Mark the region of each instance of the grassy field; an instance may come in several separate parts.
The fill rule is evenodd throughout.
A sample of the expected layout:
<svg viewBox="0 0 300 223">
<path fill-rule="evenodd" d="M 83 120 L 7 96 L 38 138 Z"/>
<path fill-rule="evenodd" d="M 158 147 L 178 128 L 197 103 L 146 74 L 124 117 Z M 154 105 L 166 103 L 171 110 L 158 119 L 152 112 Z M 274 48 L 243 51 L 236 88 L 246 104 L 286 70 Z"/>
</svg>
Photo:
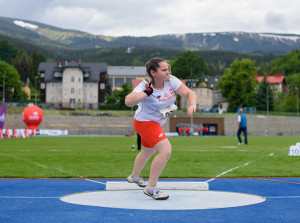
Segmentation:
<svg viewBox="0 0 300 223">
<path fill-rule="evenodd" d="M 0 177 L 3 178 L 67 178 L 74 177 L 97 178 L 126 178 L 131 172 L 134 160 L 138 152 L 130 149 L 136 138 L 132 137 L 35 137 L 37 138 L 17 139 L 10 139 L 0 140 Z M 209 178 L 218 176 L 221 177 L 300 177 L 299 164 L 300 157 L 292 156 L 288 156 L 289 146 L 300 142 L 299 138 L 293 137 L 249 137 L 249 145 L 237 146 L 237 141 L 236 137 L 169 137 L 173 149 L 171 157 L 161 176 L 165 178 Z M 141 175 L 147 179 L 151 162 L 148 162 Z M 233 170 L 226 173 L 225 172 L 229 170 Z"/>
</svg>

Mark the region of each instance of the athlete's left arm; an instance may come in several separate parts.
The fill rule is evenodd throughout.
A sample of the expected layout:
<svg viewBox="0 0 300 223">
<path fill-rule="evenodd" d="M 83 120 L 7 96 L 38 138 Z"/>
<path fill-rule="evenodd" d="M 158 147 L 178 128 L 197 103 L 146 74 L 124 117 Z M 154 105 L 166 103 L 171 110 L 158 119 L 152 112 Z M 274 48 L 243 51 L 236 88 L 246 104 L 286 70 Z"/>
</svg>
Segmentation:
<svg viewBox="0 0 300 223">
<path fill-rule="evenodd" d="M 187 110 L 188 115 L 191 116 L 195 111 L 196 113 L 196 94 L 189 88 L 184 84 L 182 82 L 179 87 L 176 91 L 176 93 L 183 97 L 187 99 L 189 103 Z"/>
</svg>

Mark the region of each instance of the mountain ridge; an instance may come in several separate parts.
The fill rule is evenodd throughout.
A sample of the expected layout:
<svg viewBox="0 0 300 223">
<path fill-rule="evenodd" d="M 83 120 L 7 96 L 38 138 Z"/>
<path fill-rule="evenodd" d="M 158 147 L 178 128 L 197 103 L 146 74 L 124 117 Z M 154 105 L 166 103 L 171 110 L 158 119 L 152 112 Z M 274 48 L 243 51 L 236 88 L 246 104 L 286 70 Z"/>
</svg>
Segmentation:
<svg viewBox="0 0 300 223">
<path fill-rule="evenodd" d="M 185 51 L 186 50 L 206 50 L 225 51 L 263 55 L 266 54 L 277 54 L 275 55 L 285 54 L 293 50 L 300 49 L 300 35 L 296 34 L 263 33 L 237 32 L 213 32 L 159 35 L 148 37 L 121 36 L 117 37 L 88 34 L 90 33 L 69 29 L 65 29 L 33 21 L 13 18 L 0 17 L 0 35 L 9 37 L 24 41 L 37 46 L 45 48 L 52 48 L 62 50 L 94 49 L 101 48 L 126 47 L 148 47 L 168 49 L 179 50 Z"/>
</svg>

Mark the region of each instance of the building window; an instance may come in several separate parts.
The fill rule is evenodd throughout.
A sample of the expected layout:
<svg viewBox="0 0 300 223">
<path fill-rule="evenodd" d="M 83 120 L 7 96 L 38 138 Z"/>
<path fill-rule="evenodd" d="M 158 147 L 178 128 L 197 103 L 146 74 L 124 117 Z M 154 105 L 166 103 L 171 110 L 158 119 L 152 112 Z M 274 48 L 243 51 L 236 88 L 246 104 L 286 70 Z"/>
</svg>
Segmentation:
<svg viewBox="0 0 300 223">
<path fill-rule="evenodd" d="M 83 99 L 86 99 L 86 94 L 83 94 Z"/>
<path fill-rule="evenodd" d="M 62 94 L 59 94 L 58 97 L 59 100 L 62 100 Z"/>
<path fill-rule="evenodd" d="M 51 93 L 51 97 L 50 100 L 53 101 L 54 101 L 55 95 L 54 93 Z"/>
<path fill-rule="evenodd" d="M 55 83 L 53 81 L 51 84 L 52 89 L 53 88 L 55 87 Z"/>
<path fill-rule="evenodd" d="M 105 83 L 100 83 L 100 90 L 105 90 Z"/>
<path fill-rule="evenodd" d="M 41 84 L 40 88 L 43 89 L 45 89 L 45 83 L 41 83 Z"/>
<path fill-rule="evenodd" d="M 84 88 L 87 88 L 87 83 L 84 83 Z"/>
<path fill-rule="evenodd" d="M 59 82 L 58 85 L 59 88 L 62 88 L 62 82 Z"/>
<path fill-rule="evenodd" d="M 131 80 L 136 78 L 126 78 L 126 83 L 130 85 L 132 84 Z"/>
<path fill-rule="evenodd" d="M 78 78 L 78 82 L 81 82 L 81 78 Z"/>
<path fill-rule="evenodd" d="M 74 88 L 71 88 L 71 94 L 74 94 Z"/>
<path fill-rule="evenodd" d="M 124 81 L 124 78 L 115 78 L 115 86 L 113 87 L 117 88 L 115 87 L 120 87 L 122 83 L 123 85 Z"/>
<path fill-rule="evenodd" d="M 92 99 L 93 98 L 93 94 L 91 93 L 90 92 L 89 98 Z"/>
<path fill-rule="evenodd" d="M 73 75 L 71 78 L 71 82 L 74 82 L 75 79 Z"/>
<path fill-rule="evenodd" d="M 93 88 L 93 83 L 88 84 L 90 85 L 90 88 Z"/>
</svg>

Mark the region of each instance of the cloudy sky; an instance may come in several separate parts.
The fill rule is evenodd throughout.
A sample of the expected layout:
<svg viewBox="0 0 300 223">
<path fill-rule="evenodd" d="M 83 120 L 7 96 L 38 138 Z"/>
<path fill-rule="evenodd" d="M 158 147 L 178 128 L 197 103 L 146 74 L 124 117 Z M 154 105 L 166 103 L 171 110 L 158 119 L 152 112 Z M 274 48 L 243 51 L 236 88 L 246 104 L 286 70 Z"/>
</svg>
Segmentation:
<svg viewBox="0 0 300 223">
<path fill-rule="evenodd" d="M 0 16 L 36 21 L 62 28 L 79 30 L 93 34 L 97 34 L 113 36 L 122 36 L 126 35 L 135 36 L 150 36 L 162 34 L 175 34 L 209 32 L 219 32 L 234 31 L 287 33 L 300 34 L 300 18 L 299 14 L 300 4 L 300 0 L 191 0 L 44 0 L 0 0 L 1 9 Z"/>
</svg>

